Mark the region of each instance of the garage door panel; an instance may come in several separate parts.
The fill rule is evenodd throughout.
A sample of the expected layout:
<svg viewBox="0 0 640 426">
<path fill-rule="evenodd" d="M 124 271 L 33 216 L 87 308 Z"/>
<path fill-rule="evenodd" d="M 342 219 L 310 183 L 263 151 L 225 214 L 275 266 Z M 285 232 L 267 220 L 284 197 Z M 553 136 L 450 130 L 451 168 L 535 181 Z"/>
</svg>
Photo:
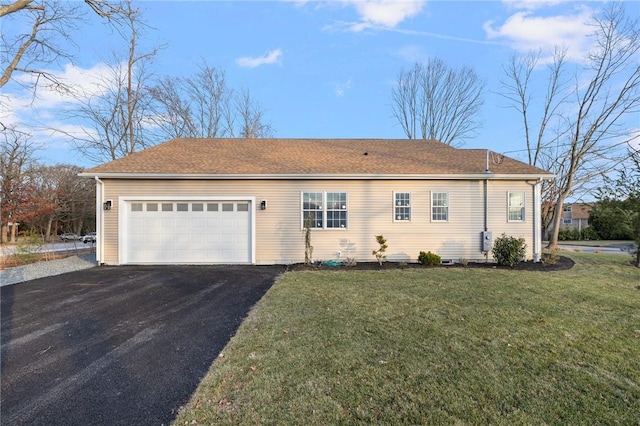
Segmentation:
<svg viewBox="0 0 640 426">
<path fill-rule="evenodd" d="M 126 224 L 126 252 L 124 263 L 251 263 L 251 209 L 246 202 L 208 202 L 199 200 L 175 202 L 154 200 L 147 202 L 132 201 L 127 209 Z M 242 204 L 238 212 L 238 204 Z"/>
</svg>

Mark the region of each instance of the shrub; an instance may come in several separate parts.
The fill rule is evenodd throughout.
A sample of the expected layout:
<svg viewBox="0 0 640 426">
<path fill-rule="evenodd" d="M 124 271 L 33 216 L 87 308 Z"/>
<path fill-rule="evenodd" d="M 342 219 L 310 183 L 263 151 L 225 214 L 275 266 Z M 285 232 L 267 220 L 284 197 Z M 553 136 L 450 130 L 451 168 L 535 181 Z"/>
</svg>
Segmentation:
<svg viewBox="0 0 640 426">
<path fill-rule="evenodd" d="M 375 238 L 379 245 L 379 247 L 377 250 L 373 250 L 372 253 L 376 258 L 376 259 L 381 266 L 383 261 L 386 257 L 385 252 L 388 247 L 386 239 L 381 235 L 376 235 Z"/>
<path fill-rule="evenodd" d="M 426 266 L 432 266 L 439 265 L 441 262 L 441 257 L 434 253 L 421 251 L 419 254 L 418 259 L 419 263 Z"/>
<path fill-rule="evenodd" d="M 517 238 L 509 236 L 503 233 L 501 237 L 497 238 L 494 243 L 493 251 L 494 258 L 499 265 L 512 267 L 518 263 L 524 260 L 526 246 L 524 238 Z"/>
<path fill-rule="evenodd" d="M 468 265 L 468 261 L 469 263 L 468 259 L 464 258 L 460 258 L 458 261 L 458 263 L 465 267 L 469 266 Z"/>
<path fill-rule="evenodd" d="M 580 239 L 583 240 L 599 240 L 600 238 L 595 228 L 591 227 L 586 227 L 588 228 L 583 229 L 580 234 Z"/>
<path fill-rule="evenodd" d="M 35 262 L 40 259 L 44 245 L 42 237 L 38 234 L 33 232 L 30 232 L 17 244 L 15 253 L 13 255 L 18 262 L 23 264 Z"/>
<path fill-rule="evenodd" d="M 560 258 L 560 257 L 557 250 L 551 250 L 550 252 L 542 253 L 541 260 L 542 263 L 546 265 L 552 266 L 557 264 Z"/>
</svg>

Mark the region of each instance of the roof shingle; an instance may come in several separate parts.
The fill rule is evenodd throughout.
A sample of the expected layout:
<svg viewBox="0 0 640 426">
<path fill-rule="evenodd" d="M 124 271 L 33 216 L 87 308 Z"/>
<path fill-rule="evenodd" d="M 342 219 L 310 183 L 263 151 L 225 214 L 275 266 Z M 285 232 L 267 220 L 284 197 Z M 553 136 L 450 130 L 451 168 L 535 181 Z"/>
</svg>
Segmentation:
<svg viewBox="0 0 640 426">
<path fill-rule="evenodd" d="M 180 138 L 174 139 L 120 159 L 87 170 L 84 175 L 134 174 L 153 175 L 272 175 L 450 175 L 472 175 L 484 173 L 486 167 L 487 151 L 482 149 L 457 149 L 433 140 L 345 139 L 222 139 Z M 489 158 L 490 173 L 504 175 L 536 175 L 550 177 L 550 173 L 513 159 L 492 154 Z"/>
</svg>

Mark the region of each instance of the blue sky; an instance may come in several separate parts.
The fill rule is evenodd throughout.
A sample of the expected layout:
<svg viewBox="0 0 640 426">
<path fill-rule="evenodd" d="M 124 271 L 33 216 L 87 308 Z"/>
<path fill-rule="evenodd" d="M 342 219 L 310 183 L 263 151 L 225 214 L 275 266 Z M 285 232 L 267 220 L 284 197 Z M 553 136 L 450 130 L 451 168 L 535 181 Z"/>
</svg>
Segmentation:
<svg viewBox="0 0 640 426">
<path fill-rule="evenodd" d="M 400 70 L 431 57 L 439 57 L 452 67 L 471 66 L 487 83 L 481 118 L 484 124 L 476 138 L 467 141 L 463 148 L 487 148 L 523 159 L 524 142 L 520 116 L 499 96 L 502 69 L 511 54 L 536 49 L 551 50 L 555 44 L 567 45 L 569 57 L 578 65 L 588 46 L 586 19 L 604 3 L 554 0 L 538 1 L 375 1 L 144 1 L 139 3 L 148 24 L 155 29 L 146 32 L 144 42 L 148 46 L 166 45 L 155 58 L 154 71 L 157 76 L 184 76 L 192 74 L 202 60 L 225 71 L 231 87 L 248 89 L 264 109 L 277 137 L 326 138 L 405 138 L 403 131 L 392 116 L 390 104 L 391 88 Z M 15 84 L 8 84 L 2 93 L 9 108 L 2 112 L 2 121 L 35 126 L 39 129 L 78 126 L 60 118 L 59 110 L 72 107 L 72 100 L 41 89 L 35 102 Z M 96 17 L 78 33 L 73 64 L 64 64 L 52 70 L 70 82 L 85 86 L 91 85 L 92 77 L 103 72 L 106 53 L 121 43 L 102 26 Z M 76 154 L 67 139 L 47 130 L 34 131 L 34 142 L 40 143 L 39 160 L 49 164 L 65 162 L 85 166 L 94 165 Z M 640 2 L 627 2 L 630 14 L 640 15 Z"/>
</svg>

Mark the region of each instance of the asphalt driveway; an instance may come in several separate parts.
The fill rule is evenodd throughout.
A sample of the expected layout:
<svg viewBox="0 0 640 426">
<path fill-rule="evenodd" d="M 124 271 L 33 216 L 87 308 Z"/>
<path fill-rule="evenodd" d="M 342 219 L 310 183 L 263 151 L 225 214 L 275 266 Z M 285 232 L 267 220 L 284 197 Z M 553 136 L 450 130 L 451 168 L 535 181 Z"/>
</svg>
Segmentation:
<svg viewBox="0 0 640 426">
<path fill-rule="evenodd" d="M 284 270 L 283 266 L 125 266 L 121 267 L 99 267 L 7 286 L 1 288 L 1 381 L 0 424 L 15 425 L 158 425 L 171 423 L 179 407 L 186 402 L 211 364 L 236 331 L 250 309 L 265 293 Z"/>
</svg>

